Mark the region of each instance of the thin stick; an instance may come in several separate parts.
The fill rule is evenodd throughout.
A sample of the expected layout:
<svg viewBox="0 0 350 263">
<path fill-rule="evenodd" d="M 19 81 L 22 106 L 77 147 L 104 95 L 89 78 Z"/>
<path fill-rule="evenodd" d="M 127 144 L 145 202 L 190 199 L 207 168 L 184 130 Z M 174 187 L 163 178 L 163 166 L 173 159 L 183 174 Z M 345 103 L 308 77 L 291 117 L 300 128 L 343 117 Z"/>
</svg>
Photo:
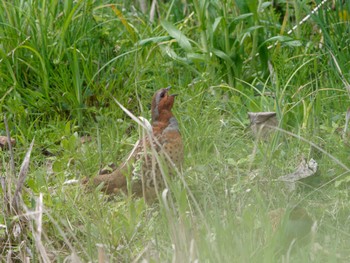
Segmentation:
<svg viewBox="0 0 350 263">
<path fill-rule="evenodd" d="M 12 201 L 12 206 L 14 210 L 15 213 L 18 213 L 19 206 L 19 202 L 20 196 L 24 182 L 28 172 L 30 157 L 34 143 L 34 137 L 33 139 L 28 150 L 22 163 L 21 167 L 17 184 L 16 188 Z"/>
<path fill-rule="evenodd" d="M 6 178 L 4 177 L 0 177 L 0 181 L 3 192 L 3 200 L 4 204 L 3 209 L 5 211 L 3 211 L 5 215 L 9 215 L 10 213 L 10 202 L 7 190 L 6 183 Z"/>
</svg>

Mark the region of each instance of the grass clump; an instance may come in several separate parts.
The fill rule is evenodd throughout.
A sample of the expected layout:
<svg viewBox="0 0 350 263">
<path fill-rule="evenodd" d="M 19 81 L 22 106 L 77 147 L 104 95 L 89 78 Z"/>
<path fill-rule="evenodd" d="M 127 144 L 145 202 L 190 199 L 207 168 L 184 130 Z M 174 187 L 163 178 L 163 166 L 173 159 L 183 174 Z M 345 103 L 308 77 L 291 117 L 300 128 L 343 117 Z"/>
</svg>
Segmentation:
<svg viewBox="0 0 350 263">
<path fill-rule="evenodd" d="M 31 4 L 16 0 L 0 3 L 0 111 L 1 121 L 6 115 L 10 134 L 16 141 L 13 154 L 4 148 L 1 157 L 2 196 L 13 198 L 22 164 L 31 142 L 35 138 L 18 210 L 6 209 L 7 199 L 0 201 L 3 207 L 0 216 L 0 257 L 4 262 L 13 259 L 40 261 L 85 261 L 136 262 L 144 260 L 152 262 L 185 262 L 190 261 L 225 262 L 347 262 L 349 237 L 348 202 L 349 179 L 348 156 L 348 133 L 343 134 L 349 95 L 348 73 L 349 47 L 347 39 L 350 7 L 347 1 L 304 2 L 266 1 L 157 1 L 157 6 L 140 6 L 144 1 L 117 2 L 113 5 L 106 1 L 35 1 Z M 138 139 L 138 127 L 114 101 L 114 97 L 135 115 L 149 118 L 150 101 L 155 90 L 171 85 L 178 94 L 173 110 L 179 122 L 185 147 L 185 164 L 182 173 L 184 179 L 172 181 L 166 197 L 150 207 L 142 200 L 119 196 L 109 199 L 97 191 L 85 192 L 79 184 L 70 182 L 94 175 L 109 162 L 121 163 Z M 293 208 L 305 209 L 315 225 L 310 232 L 310 240 L 299 248 L 287 247 L 279 251 L 278 246 L 287 231 L 299 230 L 305 222 L 294 220 Z M 267 140 L 257 140 L 250 131 L 247 112 L 276 111 L 279 122 L 278 130 Z M 302 158 L 317 160 L 318 170 L 315 175 L 299 182 L 295 191 L 289 192 L 278 178 L 295 171 Z M 280 227 L 275 230 L 269 212 L 283 208 Z M 5 122 L 0 122 L 0 135 L 6 136 Z M 15 171 L 11 170 L 11 157 L 15 164 Z"/>
</svg>

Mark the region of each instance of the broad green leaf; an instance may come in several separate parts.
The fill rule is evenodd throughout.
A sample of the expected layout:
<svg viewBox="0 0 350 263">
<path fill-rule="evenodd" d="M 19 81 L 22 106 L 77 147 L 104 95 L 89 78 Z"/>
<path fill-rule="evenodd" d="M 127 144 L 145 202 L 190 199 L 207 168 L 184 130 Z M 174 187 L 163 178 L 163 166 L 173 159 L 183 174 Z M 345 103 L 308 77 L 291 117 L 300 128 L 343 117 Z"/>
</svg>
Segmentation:
<svg viewBox="0 0 350 263">
<path fill-rule="evenodd" d="M 230 66 L 233 66 L 233 63 L 231 59 L 227 54 L 220 50 L 216 49 L 212 49 L 212 51 L 216 56 L 222 58 L 220 59 L 224 59 L 227 63 L 228 62 Z"/>
<path fill-rule="evenodd" d="M 213 32 L 215 32 L 222 19 L 221 15 L 220 17 L 217 17 L 214 22 L 212 28 Z"/>
<path fill-rule="evenodd" d="M 265 2 L 261 4 L 261 10 L 263 10 L 268 7 L 272 5 L 272 2 Z"/>
<path fill-rule="evenodd" d="M 158 37 L 153 37 L 145 39 L 142 40 L 138 42 L 138 45 L 142 46 L 143 45 L 147 45 L 151 43 L 159 43 L 165 41 L 169 39 L 169 36 L 162 36 Z"/>
<path fill-rule="evenodd" d="M 173 49 L 168 46 L 165 47 L 161 49 L 171 58 L 175 60 L 184 61 L 182 62 L 187 62 L 187 59 L 185 58 L 179 57 Z"/>
<path fill-rule="evenodd" d="M 261 28 L 262 28 L 264 27 L 259 25 L 257 26 L 253 26 L 245 30 L 244 32 L 251 32 Z"/>
<path fill-rule="evenodd" d="M 251 13 L 245 13 L 247 14 L 243 14 L 238 16 L 233 19 L 233 22 L 237 23 L 238 22 L 242 20 L 244 20 L 249 17 L 253 16 L 253 14 Z"/>
<path fill-rule="evenodd" d="M 293 38 L 286 36 L 277 36 L 270 38 L 265 41 L 261 44 L 261 46 L 269 42 L 280 42 L 288 46 L 294 47 L 299 46 L 301 46 L 301 42 L 298 40 L 294 40 Z"/>
<path fill-rule="evenodd" d="M 167 31 L 170 36 L 174 38 L 183 49 L 187 51 L 192 51 L 192 47 L 188 38 L 179 30 L 172 24 L 165 20 L 163 20 L 162 19 L 161 24 L 166 31 Z"/>
<path fill-rule="evenodd" d="M 207 56 L 203 54 L 197 53 L 188 53 L 187 56 L 188 59 L 192 61 L 198 61 L 203 62 L 207 60 Z"/>
</svg>

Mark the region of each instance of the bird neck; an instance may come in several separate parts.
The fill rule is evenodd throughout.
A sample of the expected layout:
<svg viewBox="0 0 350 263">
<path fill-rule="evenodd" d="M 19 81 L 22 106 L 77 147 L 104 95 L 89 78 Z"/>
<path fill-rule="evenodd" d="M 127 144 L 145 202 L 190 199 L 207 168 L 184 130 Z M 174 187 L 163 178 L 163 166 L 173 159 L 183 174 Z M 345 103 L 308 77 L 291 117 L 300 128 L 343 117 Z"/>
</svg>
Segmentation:
<svg viewBox="0 0 350 263">
<path fill-rule="evenodd" d="M 157 109 L 157 114 L 152 115 L 152 125 L 158 123 L 168 123 L 171 117 L 172 119 L 173 115 L 171 111 L 167 109 L 163 109 L 159 111 Z"/>
<path fill-rule="evenodd" d="M 158 118 L 152 123 L 153 131 L 153 132 L 155 135 L 161 133 L 166 130 L 166 131 L 170 131 L 170 130 L 174 131 L 178 131 L 179 129 L 178 123 L 176 119 L 173 115 L 171 111 L 167 110 L 162 110 L 164 111 L 161 111 Z"/>
</svg>

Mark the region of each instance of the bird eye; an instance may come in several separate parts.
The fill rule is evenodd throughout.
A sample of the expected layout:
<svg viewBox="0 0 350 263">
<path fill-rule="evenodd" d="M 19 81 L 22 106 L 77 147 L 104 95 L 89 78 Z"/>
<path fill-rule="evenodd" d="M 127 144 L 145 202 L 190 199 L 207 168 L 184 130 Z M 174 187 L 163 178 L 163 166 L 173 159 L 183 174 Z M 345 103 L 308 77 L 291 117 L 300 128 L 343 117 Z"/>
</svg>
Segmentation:
<svg viewBox="0 0 350 263">
<path fill-rule="evenodd" d="M 160 95 L 161 98 L 164 98 L 165 94 L 164 90 Z"/>
</svg>

